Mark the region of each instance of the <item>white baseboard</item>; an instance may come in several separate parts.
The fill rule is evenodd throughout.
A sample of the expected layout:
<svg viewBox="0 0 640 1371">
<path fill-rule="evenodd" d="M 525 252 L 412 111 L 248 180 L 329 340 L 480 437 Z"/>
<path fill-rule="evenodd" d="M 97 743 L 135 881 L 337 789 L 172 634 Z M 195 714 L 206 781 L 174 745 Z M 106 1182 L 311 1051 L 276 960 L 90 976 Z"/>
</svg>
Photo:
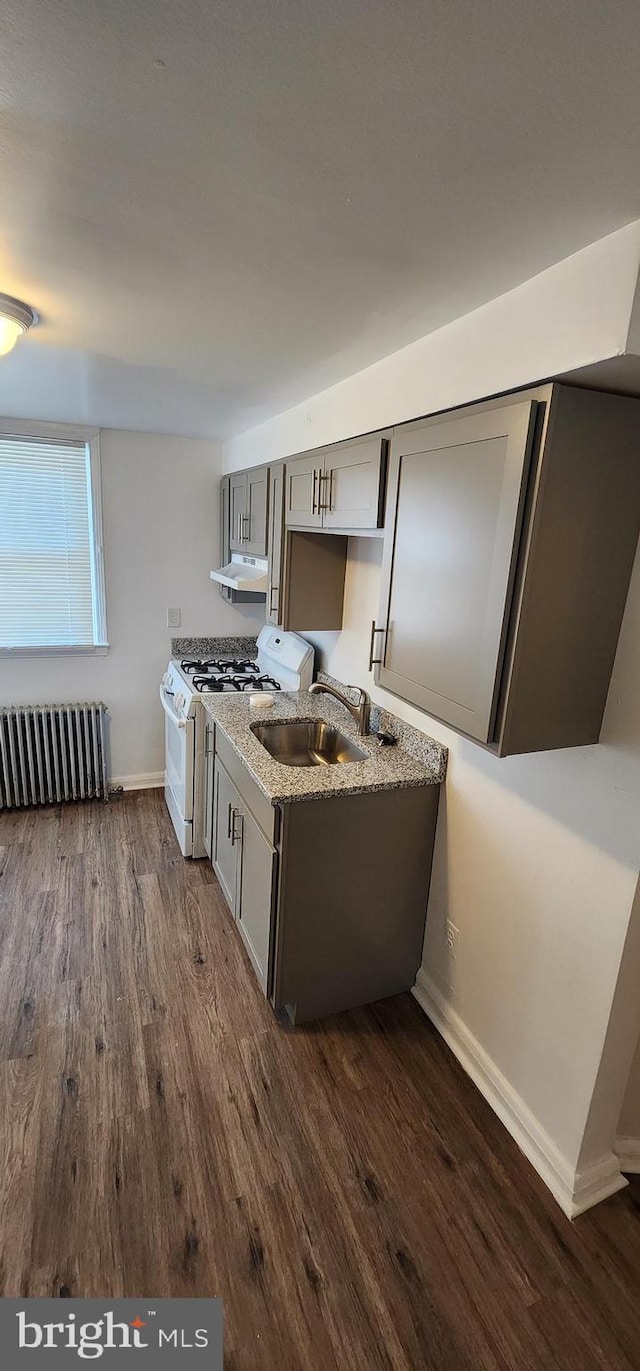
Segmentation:
<svg viewBox="0 0 640 1371">
<path fill-rule="evenodd" d="M 616 1139 L 615 1150 L 618 1158 L 621 1171 L 634 1174 L 640 1172 L 640 1138 L 627 1136 L 620 1136 Z"/>
<path fill-rule="evenodd" d="M 552 1139 L 452 1007 L 446 1001 L 425 970 L 420 968 L 413 994 L 461 1064 L 549 1189 L 567 1217 L 573 1218 L 626 1185 L 617 1156 L 612 1152 L 581 1172 L 576 1171 L 561 1153 Z"/>
<path fill-rule="evenodd" d="M 110 783 L 113 786 L 120 786 L 126 791 L 142 790 L 151 788 L 155 788 L 164 786 L 164 772 L 158 772 L 154 773 L 145 773 L 113 777 Z"/>
</svg>

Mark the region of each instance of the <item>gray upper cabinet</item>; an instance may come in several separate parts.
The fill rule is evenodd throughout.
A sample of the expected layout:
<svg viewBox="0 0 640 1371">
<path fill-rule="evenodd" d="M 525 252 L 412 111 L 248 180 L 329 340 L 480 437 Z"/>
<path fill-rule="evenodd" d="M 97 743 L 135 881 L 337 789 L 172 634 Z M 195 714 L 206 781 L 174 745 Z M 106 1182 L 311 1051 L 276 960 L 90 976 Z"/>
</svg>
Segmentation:
<svg viewBox="0 0 640 1371">
<path fill-rule="evenodd" d="M 350 530 L 374 531 L 382 526 L 388 441 L 386 436 L 378 434 L 302 455 L 287 461 L 286 503 L 286 525 L 299 529 Z"/>
<path fill-rule="evenodd" d="M 230 477 L 223 477 L 220 486 L 220 566 L 226 566 L 230 559 Z M 219 589 L 222 598 L 231 603 L 234 592 L 231 587 L 220 584 Z"/>
<path fill-rule="evenodd" d="M 220 566 L 226 566 L 230 559 L 232 549 L 230 538 L 232 523 L 231 507 L 232 503 L 231 492 L 231 478 L 227 476 L 222 478 L 220 488 Z M 220 583 L 218 588 L 222 598 L 231 603 L 249 603 L 264 602 L 264 594 L 259 592 L 239 591 Z M 235 513 L 235 527 L 238 528 L 238 519 L 242 509 L 246 504 L 246 487 L 234 477 L 234 495 L 233 502 Z M 236 543 L 232 550 L 239 550 L 242 544 Z"/>
<path fill-rule="evenodd" d="M 247 511 L 247 472 L 236 472 L 229 479 L 229 546 L 232 551 L 239 551 L 243 549 L 244 538 L 246 533 Z"/>
<path fill-rule="evenodd" d="M 282 600 L 284 545 L 283 539 L 284 521 L 285 467 L 280 464 L 270 467 L 269 479 L 268 562 L 268 584 L 266 608 L 268 622 L 274 625 L 282 625 L 283 604 Z"/>
<path fill-rule="evenodd" d="M 393 531 L 386 548 L 385 577 L 387 600 L 385 608 L 386 652 L 377 678 L 380 684 L 482 741 L 488 741 L 495 702 L 496 668 L 504 635 L 536 405 L 531 402 L 426 426 L 408 426 L 393 436 L 388 497 Z"/>
<path fill-rule="evenodd" d="M 386 473 L 387 439 L 375 436 L 329 449 L 325 454 L 321 504 L 323 527 L 329 529 L 375 529 L 383 525 L 384 479 Z"/>
<path fill-rule="evenodd" d="M 254 556 L 265 556 L 267 551 L 268 467 L 256 467 L 247 471 L 234 473 L 229 477 L 229 546 L 232 551 L 238 551 Z"/>
<path fill-rule="evenodd" d="M 286 470 L 286 523 L 301 528 L 320 528 L 322 524 L 322 513 L 320 507 L 320 480 L 323 470 L 324 454 L 310 453 L 287 461 Z"/>
<path fill-rule="evenodd" d="M 558 385 L 549 385 L 395 431 L 391 448 L 388 501 L 388 535 L 384 551 L 380 618 L 371 642 L 376 682 L 503 755 L 595 742 L 598 738 L 640 524 L 640 464 L 637 459 L 640 406 L 637 401 Z"/>
<path fill-rule="evenodd" d="M 267 528 L 268 486 L 269 472 L 267 467 L 251 469 L 247 473 L 247 508 L 246 535 L 242 550 L 249 554 L 257 556 L 267 556 Z"/>
</svg>

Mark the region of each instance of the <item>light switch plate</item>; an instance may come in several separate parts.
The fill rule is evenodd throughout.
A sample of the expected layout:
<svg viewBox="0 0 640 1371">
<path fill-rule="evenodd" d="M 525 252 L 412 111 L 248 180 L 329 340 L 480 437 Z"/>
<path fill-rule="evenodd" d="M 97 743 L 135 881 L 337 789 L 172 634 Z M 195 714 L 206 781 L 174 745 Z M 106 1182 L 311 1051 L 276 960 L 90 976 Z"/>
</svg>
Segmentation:
<svg viewBox="0 0 640 1371">
<path fill-rule="evenodd" d="M 181 625 L 181 610 L 178 606 L 174 608 L 167 608 L 167 628 L 179 628 Z"/>
</svg>

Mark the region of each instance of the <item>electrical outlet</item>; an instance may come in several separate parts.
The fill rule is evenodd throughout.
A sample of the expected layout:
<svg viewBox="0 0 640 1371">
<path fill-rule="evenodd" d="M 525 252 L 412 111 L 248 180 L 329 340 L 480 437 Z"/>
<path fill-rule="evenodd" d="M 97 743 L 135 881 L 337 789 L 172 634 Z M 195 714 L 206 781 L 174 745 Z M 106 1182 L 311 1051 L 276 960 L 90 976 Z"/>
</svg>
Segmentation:
<svg viewBox="0 0 640 1371">
<path fill-rule="evenodd" d="M 167 628 L 179 628 L 181 625 L 181 610 L 178 606 L 174 608 L 167 608 Z"/>
<path fill-rule="evenodd" d="M 457 951 L 457 947 L 459 936 L 459 930 L 451 921 L 447 921 L 446 930 L 446 944 L 451 956 L 455 958 Z"/>
</svg>

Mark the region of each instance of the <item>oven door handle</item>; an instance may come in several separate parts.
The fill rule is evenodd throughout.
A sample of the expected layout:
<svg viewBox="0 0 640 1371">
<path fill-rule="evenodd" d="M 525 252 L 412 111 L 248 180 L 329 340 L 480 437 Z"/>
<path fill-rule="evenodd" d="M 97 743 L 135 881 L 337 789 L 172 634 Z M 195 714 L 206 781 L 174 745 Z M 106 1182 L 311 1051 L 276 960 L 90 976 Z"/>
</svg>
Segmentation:
<svg viewBox="0 0 640 1371">
<path fill-rule="evenodd" d="M 174 712 L 170 708 L 166 702 L 163 685 L 161 684 L 159 688 L 159 695 L 162 706 L 165 712 L 172 722 L 180 729 L 186 729 L 187 721 L 178 719 Z"/>
</svg>

